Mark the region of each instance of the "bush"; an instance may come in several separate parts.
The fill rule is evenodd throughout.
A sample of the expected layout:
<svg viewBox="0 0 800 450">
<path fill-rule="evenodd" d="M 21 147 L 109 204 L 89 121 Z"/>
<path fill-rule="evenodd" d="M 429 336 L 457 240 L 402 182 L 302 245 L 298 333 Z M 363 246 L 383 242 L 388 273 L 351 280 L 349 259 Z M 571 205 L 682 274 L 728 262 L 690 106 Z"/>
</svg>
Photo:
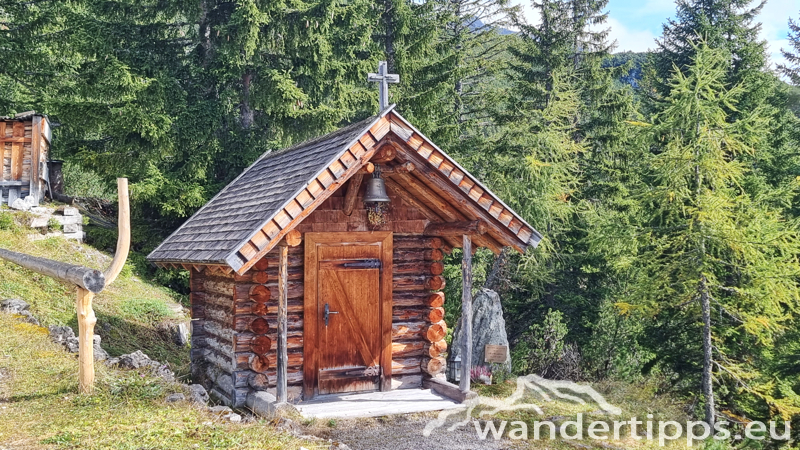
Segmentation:
<svg viewBox="0 0 800 450">
<path fill-rule="evenodd" d="M 59 231 L 63 228 L 62 227 L 61 223 L 56 220 L 57 219 L 51 217 L 48 221 L 47 228 L 50 231 Z"/>
<path fill-rule="evenodd" d="M 10 213 L 5 211 L 0 211 L 0 230 L 11 230 L 15 228 L 14 216 Z"/>
<path fill-rule="evenodd" d="M 563 357 L 567 346 L 565 340 L 568 330 L 563 318 L 563 313 L 550 309 L 541 324 L 534 324 L 523 335 L 519 342 L 515 347 L 512 355 L 513 369 L 514 373 L 521 375 L 536 373 L 542 376 L 546 376 L 550 368 Z"/>
<path fill-rule="evenodd" d="M 78 164 L 70 162 L 64 162 L 62 170 L 64 181 L 64 193 L 69 196 L 76 197 L 87 197 L 98 198 L 113 201 L 116 199 L 116 194 L 102 178 L 94 172 L 83 168 Z"/>
</svg>

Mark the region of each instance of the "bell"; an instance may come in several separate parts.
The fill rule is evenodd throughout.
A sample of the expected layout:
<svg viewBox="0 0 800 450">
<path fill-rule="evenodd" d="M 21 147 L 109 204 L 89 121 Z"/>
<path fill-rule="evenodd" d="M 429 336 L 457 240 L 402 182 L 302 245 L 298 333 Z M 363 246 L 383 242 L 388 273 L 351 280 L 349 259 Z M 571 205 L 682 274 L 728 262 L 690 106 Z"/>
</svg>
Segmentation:
<svg viewBox="0 0 800 450">
<path fill-rule="evenodd" d="M 388 203 L 390 200 L 387 194 L 384 181 L 379 175 L 373 177 L 368 181 L 363 201 L 366 203 L 377 202 L 381 202 Z"/>
</svg>

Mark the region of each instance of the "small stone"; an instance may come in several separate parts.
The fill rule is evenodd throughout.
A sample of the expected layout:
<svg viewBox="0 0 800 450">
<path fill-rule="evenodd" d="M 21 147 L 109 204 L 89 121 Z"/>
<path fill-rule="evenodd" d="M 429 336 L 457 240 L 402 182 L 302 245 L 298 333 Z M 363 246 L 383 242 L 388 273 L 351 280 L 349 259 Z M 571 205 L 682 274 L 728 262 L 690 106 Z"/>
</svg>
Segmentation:
<svg viewBox="0 0 800 450">
<path fill-rule="evenodd" d="M 62 214 L 65 216 L 77 216 L 79 215 L 79 211 L 77 208 L 73 207 L 65 206 L 63 209 Z"/>
<path fill-rule="evenodd" d="M 174 374 L 169 369 L 167 365 L 151 359 L 145 354 L 140 349 L 135 352 L 120 356 L 109 361 L 106 365 L 116 365 L 123 369 L 147 369 L 150 373 L 167 381 L 174 381 Z"/>
<path fill-rule="evenodd" d="M 82 231 L 82 225 L 78 224 L 66 224 L 64 225 L 63 226 L 63 231 L 65 234 L 74 233 L 78 233 Z"/>
<path fill-rule="evenodd" d="M 350 447 L 343 443 L 339 442 L 334 442 L 330 445 L 329 449 L 332 450 L 351 450 Z"/>
<path fill-rule="evenodd" d="M 80 231 L 82 232 L 72 233 L 67 233 L 62 236 L 66 239 L 73 239 L 78 241 L 79 242 L 83 242 L 85 238 L 85 232 Z"/>
<path fill-rule="evenodd" d="M 7 313 L 12 314 L 20 314 L 24 311 L 29 310 L 30 305 L 26 302 L 20 299 L 5 299 L 0 302 L 0 310 Z"/>
<path fill-rule="evenodd" d="M 71 353 L 78 353 L 79 349 L 79 344 L 78 339 L 75 335 L 73 330 L 68 326 L 49 326 L 49 333 L 51 341 L 62 345 Z"/>
<path fill-rule="evenodd" d="M 30 225 L 31 228 L 45 228 L 48 226 L 49 222 L 49 217 L 36 217 L 31 220 Z"/>
<path fill-rule="evenodd" d="M 219 406 L 208 407 L 209 412 L 216 414 L 221 414 L 233 413 L 232 409 L 226 406 L 222 405 L 217 405 Z"/>
<path fill-rule="evenodd" d="M 234 413 L 230 413 L 226 415 L 222 418 L 233 423 L 240 423 L 242 420 L 242 416 L 238 414 Z"/>
<path fill-rule="evenodd" d="M 175 393 L 167 396 L 165 400 L 166 403 L 173 403 L 186 400 L 184 394 L 180 393 Z"/>
<path fill-rule="evenodd" d="M 189 386 L 190 394 L 192 401 L 196 403 L 203 404 L 207 404 L 209 400 L 209 395 L 206 390 L 202 385 L 198 384 L 193 384 Z"/>
<path fill-rule="evenodd" d="M 189 343 L 190 335 L 188 327 L 185 323 L 172 324 L 171 331 L 174 343 L 179 346 L 182 347 L 186 346 Z"/>
<path fill-rule="evenodd" d="M 40 322 L 39 321 L 30 311 L 26 310 L 19 313 L 20 316 L 24 317 L 24 321 L 31 324 L 38 326 L 40 326 Z"/>
<path fill-rule="evenodd" d="M 48 215 L 52 214 L 52 210 L 51 209 L 46 207 L 36 206 L 37 207 L 32 207 L 30 211 L 35 214 L 40 215 Z"/>
<path fill-rule="evenodd" d="M 107 360 L 109 356 L 107 352 L 101 347 L 101 336 L 97 335 L 93 335 L 93 356 L 95 361 L 102 361 Z"/>
<path fill-rule="evenodd" d="M 31 206 L 21 198 L 17 198 L 17 199 L 13 201 L 13 203 L 9 206 L 13 209 L 24 211 L 28 211 L 29 210 Z"/>
<path fill-rule="evenodd" d="M 24 200 L 31 208 L 34 207 L 38 206 L 38 201 L 34 196 L 30 195 L 27 195 Z"/>
</svg>

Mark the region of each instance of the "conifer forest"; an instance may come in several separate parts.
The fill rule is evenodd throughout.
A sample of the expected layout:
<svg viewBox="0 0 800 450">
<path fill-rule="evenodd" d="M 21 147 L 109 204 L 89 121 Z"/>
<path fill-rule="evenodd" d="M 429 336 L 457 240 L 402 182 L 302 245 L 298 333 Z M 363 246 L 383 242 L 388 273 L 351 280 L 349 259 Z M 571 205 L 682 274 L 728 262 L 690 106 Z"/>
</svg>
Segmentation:
<svg viewBox="0 0 800 450">
<path fill-rule="evenodd" d="M 485 184 L 545 237 L 539 246 L 524 253 L 479 251 L 474 255 L 475 287 L 493 288 L 502 298 L 515 373 L 578 381 L 657 381 L 660 390 L 686 400 L 694 417 L 709 423 L 722 417 L 744 417 L 755 420 L 800 420 L 800 7 L 786 13 L 790 31 L 784 64 L 771 66 L 765 42 L 758 38 L 760 2 L 747 0 L 678 0 L 651 52 L 617 52 L 607 25 L 607 0 L 531 0 L 539 21 L 530 24 L 518 7 L 505 0 L 0 0 L 0 116 L 32 110 L 49 115 L 54 131 L 53 157 L 64 160 L 64 179 L 84 181 L 76 195 L 114 199 L 115 177 L 129 177 L 134 228 L 131 263 L 146 267 L 160 283 L 187 293 L 188 272 L 150 267 L 143 257 L 262 154 L 304 141 L 378 113 L 378 88 L 366 79 L 384 59 L 402 82 L 390 86 L 390 101 L 404 117 Z M 460 316 L 461 251 L 456 248 L 446 261 L 448 324 Z M 112 248 L 117 238 L 100 227 L 88 237 L 99 248 Z"/>
</svg>

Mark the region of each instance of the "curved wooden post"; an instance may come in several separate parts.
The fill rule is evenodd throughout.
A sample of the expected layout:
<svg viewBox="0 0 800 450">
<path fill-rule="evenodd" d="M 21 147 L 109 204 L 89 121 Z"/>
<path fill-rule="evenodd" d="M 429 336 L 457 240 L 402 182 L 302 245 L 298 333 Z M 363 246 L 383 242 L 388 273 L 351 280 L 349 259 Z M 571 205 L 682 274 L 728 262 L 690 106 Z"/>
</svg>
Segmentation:
<svg viewBox="0 0 800 450">
<path fill-rule="evenodd" d="M 93 293 L 78 286 L 76 307 L 79 332 L 79 392 L 88 394 L 92 392 L 95 375 L 93 344 L 94 328 L 97 320 L 92 307 Z M 128 180 L 124 178 L 117 178 L 119 206 L 118 221 L 118 238 L 117 249 L 111 264 L 104 274 L 105 281 L 104 287 L 110 285 L 118 276 L 124 266 L 129 252 L 130 242 L 130 213 L 128 189 Z"/>
<path fill-rule="evenodd" d="M 118 192 L 118 240 L 115 254 L 111 264 L 104 274 L 106 286 L 110 285 L 117 277 L 123 268 L 128 256 L 130 245 L 131 236 L 130 223 L 130 210 L 128 190 L 128 182 L 127 178 L 117 178 Z"/>
</svg>

